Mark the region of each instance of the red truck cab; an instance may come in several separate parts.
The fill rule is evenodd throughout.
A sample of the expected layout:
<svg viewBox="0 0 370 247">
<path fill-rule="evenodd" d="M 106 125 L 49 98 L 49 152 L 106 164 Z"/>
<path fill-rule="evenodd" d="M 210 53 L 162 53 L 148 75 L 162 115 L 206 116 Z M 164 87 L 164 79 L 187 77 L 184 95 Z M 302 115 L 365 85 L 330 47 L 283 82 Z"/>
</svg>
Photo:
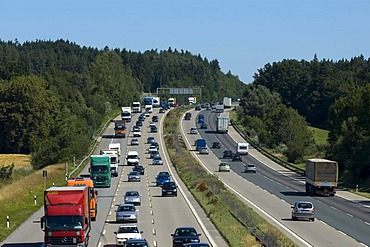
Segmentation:
<svg viewBox="0 0 370 247">
<path fill-rule="evenodd" d="M 73 246 L 84 247 L 88 246 L 89 236 L 91 228 L 91 221 L 89 204 L 90 198 L 89 188 L 86 186 L 65 186 L 63 187 L 52 187 L 44 191 L 44 215 L 41 220 L 41 227 L 44 232 L 44 240 L 45 246 L 51 247 L 52 246 Z"/>
</svg>

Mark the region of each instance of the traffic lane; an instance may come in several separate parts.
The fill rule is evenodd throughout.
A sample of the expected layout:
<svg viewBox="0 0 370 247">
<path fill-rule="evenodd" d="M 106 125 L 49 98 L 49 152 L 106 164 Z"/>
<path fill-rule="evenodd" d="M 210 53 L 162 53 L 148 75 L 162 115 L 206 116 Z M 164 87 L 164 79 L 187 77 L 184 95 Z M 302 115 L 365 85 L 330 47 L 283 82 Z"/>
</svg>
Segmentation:
<svg viewBox="0 0 370 247">
<path fill-rule="evenodd" d="M 161 198 L 161 190 L 159 187 L 155 187 L 155 178 L 159 171 L 168 171 L 167 166 L 155 166 L 151 165 L 151 160 L 146 150 L 150 145 L 142 143 L 137 147 L 139 150 L 140 160 L 145 160 L 144 164 L 146 165 L 146 187 L 142 188 L 143 180 L 139 183 L 131 182 L 133 183 L 124 182 L 128 172 L 130 171 L 130 167 L 125 167 L 122 179 L 124 188 L 137 188 L 141 194 L 143 203 L 139 210 L 139 221 L 137 224 L 140 229 L 144 231 L 143 235 L 149 242 L 154 244 L 154 240 L 158 246 L 171 246 L 171 235 L 174 231 L 174 229 L 180 225 L 190 225 L 194 226 L 202 233 L 200 229 L 197 226 L 198 224 L 195 219 L 188 206 L 180 195 L 173 198 L 169 197 Z M 115 218 L 115 214 L 111 211 L 105 231 L 106 233 L 104 237 L 102 243 L 107 246 L 115 243 L 115 235 L 111 233 L 117 230 L 119 224 L 114 224 Z M 146 140 L 146 135 L 150 135 L 155 137 L 158 142 L 159 137 L 159 133 L 153 133 L 147 132 L 144 127 L 141 132 L 146 134 L 139 139 L 142 141 Z M 121 190 L 116 193 L 116 201 L 123 197 L 125 191 Z M 163 146 L 159 149 L 163 157 Z"/>
<path fill-rule="evenodd" d="M 215 170 L 216 170 L 215 164 L 219 163 L 219 161 L 217 157 L 211 158 L 212 154 L 207 156 L 198 156 L 201 161 L 202 159 L 210 171 Z M 290 204 L 284 203 L 284 206 L 283 206 L 277 210 L 277 219 L 282 216 L 281 215 L 281 211 L 286 210 L 286 216 L 287 214 L 289 218 L 290 216 Z M 238 170 L 243 171 L 243 165 L 239 162 L 230 162 L 232 167 L 239 165 L 239 166 Z M 269 200 L 265 201 L 260 202 L 262 203 L 258 203 L 258 205 L 271 205 L 272 202 Z M 229 174 L 227 173 L 216 173 L 224 182 L 223 177 L 225 176 L 229 176 Z M 330 243 L 330 238 L 328 239 L 322 239 L 318 242 L 323 243 Z M 250 198 L 250 195 L 253 194 L 254 190 L 250 192 L 246 193 L 245 198 L 248 194 L 248 198 Z M 329 228 L 333 234 L 328 235 L 337 234 L 337 231 L 334 230 Z M 186 135 L 191 139 L 195 139 L 193 135 Z M 239 179 L 238 183 L 243 184 L 244 181 Z M 282 201 L 277 198 L 278 197 L 272 197 L 279 202 Z M 259 174 L 248 174 L 251 175 L 256 175 L 261 177 L 261 175 Z M 271 194 L 268 194 L 269 195 L 262 198 L 266 197 L 267 198 L 271 197 Z M 185 130 L 187 127 L 185 122 L 184 120 Z M 353 241 L 351 238 L 349 241 L 351 244 Z M 235 174 L 236 176 L 240 178 L 239 174 Z M 233 176 L 231 180 L 233 180 L 235 176 Z M 273 203 L 273 205 L 278 205 L 275 203 Z M 253 187 L 253 184 L 250 185 Z M 193 141 L 189 141 L 190 143 Z M 245 186 L 243 186 L 244 190 Z M 348 243 L 348 240 L 347 242 L 344 243 Z M 266 211 L 269 212 L 271 211 Z"/>
</svg>

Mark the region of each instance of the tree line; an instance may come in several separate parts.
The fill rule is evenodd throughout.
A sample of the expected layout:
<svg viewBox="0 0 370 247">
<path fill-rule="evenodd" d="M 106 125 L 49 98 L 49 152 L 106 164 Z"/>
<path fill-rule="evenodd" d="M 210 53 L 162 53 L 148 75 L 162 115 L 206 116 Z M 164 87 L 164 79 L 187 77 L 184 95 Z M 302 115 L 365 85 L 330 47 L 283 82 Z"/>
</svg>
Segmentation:
<svg viewBox="0 0 370 247">
<path fill-rule="evenodd" d="M 104 116 L 124 105 L 130 105 L 134 101 L 141 99 L 143 92 L 155 92 L 156 87 L 202 87 L 204 101 L 217 101 L 226 95 L 235 98 L 241 97 L 240 90 L 246 86 L 235 76 L 230 73 L 224 74 L 221 70 L 217 60 L 209 61 L 199 55 L 194 55 L 187 51 L 179 51 L 170 49 L 162 51 L 153 50 L 142 53 L 129 51 L 125 49 L 110 49 L 106 47 L 100 51 L 96 48 L 81 46 L 67 40 L 48 41 L 38 40 L 21 44 L 17 41 L 0 41 L 0 153 L 14 153 L 31 154 L 32 164 L 36 169 L 49 165 L 81 157 L 87 153 L 89 145 L 95 133 L 101 124 Z"/>
<path fill-rule="evenodd" d="M 239 119 L 251 129 L 251 134 L 257 136 L 262 143 L 271 148 L 279 149 L 288 156 L 290 162 L 301 162 L 307 157 L 314 156 L 323 150 L 325 157 L 338 161 L 340 166 L 340 173 L 342 180 L 351 185 L 356 184 L 366 184 L 370 174 L 370 127 L 369 123 L 370 115 L 370 59 L 366 60 L 363 56 L 355 57 L 349 60 L 342 59 L 336 62 L 324 59 L 320 61 L 316 57 L 311 61 L 285 60 L 266 65 L 255 74 L 253 83 L 245 90 L 242 99 Z M 323 128 L 329 130 L 328 146 L 323 149 L 314 145 L 312 134 L 307 130 L 308 125 Z"/>
</svg>

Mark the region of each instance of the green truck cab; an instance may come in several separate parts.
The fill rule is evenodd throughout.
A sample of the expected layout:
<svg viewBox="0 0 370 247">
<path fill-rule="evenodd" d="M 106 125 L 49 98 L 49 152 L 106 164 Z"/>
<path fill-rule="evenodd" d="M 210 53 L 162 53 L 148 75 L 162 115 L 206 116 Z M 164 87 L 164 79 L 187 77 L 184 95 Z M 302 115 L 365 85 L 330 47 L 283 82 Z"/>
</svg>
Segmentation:
<svg viewBox="0 0 370 247">
<path fill-rule="evenodd" d="M 90 176 L 93 181 L 94 185 L 94 187 L 99 188 L 109 188 L 111 185 L 111 181 L 110 156 L 108 155 L 91 155 L 90 158 Z"/>
</svg>

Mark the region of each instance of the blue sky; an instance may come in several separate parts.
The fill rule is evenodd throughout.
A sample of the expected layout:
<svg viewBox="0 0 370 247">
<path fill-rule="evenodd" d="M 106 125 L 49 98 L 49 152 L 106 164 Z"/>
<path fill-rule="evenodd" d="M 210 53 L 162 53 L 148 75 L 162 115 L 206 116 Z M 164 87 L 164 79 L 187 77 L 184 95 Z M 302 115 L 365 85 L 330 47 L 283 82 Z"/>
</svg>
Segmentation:
<svg viewBox="0 0 370 247">
<path fill-rule="evenodd" d="M 362 54 L 368 59 L 370 55 L 370 0 L 253 0 L 224 0 L 99 0 L 1 0 L 0 29 L 0 39 L 5 41 L 18 39 L 21 44 L 26 41 L 66 39 L 82 46 L 89 46 L 103 49 L 106 45 L 110 48 L 125 48 L 132 51 L 144 51 L 152 49 L 165 50 L 169 48 L 189 51 L 193 54 L 205 57 L 209 60 L 218 59 L 223 73 L 230 71 L 246 83 L 252 82 L 254 73 L 266 64 L 280 61 L 286 59 L 311 60 L 316 53 L 319 59 L 329 59 L 335 61 L 343 58 L 348 59 Z"/>
</svg>

